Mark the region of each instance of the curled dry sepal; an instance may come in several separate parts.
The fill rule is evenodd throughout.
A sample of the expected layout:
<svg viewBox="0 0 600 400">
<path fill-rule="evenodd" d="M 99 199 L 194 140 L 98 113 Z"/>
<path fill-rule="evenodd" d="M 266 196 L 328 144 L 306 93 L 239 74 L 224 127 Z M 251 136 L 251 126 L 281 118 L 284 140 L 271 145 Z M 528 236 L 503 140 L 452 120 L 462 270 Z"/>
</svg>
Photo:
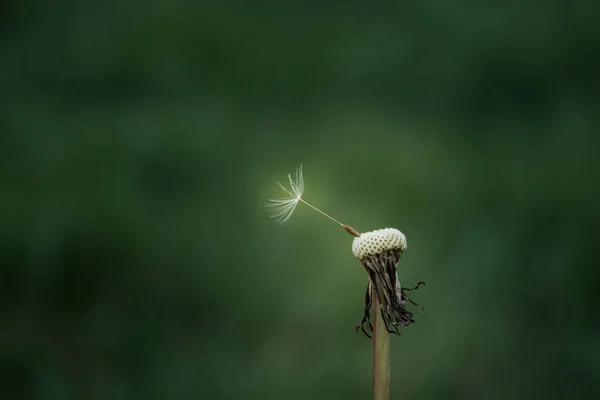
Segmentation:
<svg viewBox="0 0 600 400">
<path fill-rule="evenodd" d="M 360 260 L 369 275 L 369 282 L 365 299 L 365 309 L 363 319 L 356 329 L 360 328 L 367 337 L 371 338 L 373 333 L 373 327 L 371 323 L 371 306 L 373 294 L 378 297 L 383 320 L 388 331 L 395 334 L 400 335 L 399 328 L 407 326 L 414 322 L 414 314 L 405 308 L 405 304 L 409 302 L 419 307 L 423 312 L 423 307 L 415 303 L 406 295 L 405 291 L 416 289 L 425 283 L 421 282 L 413 288 L 403 289 L 398 278 L 397 269 L 400 257 L 407 246 L 405 235 L 398 230 L 391 228 L 387 228 L 361 234 L 353 240 L 352 249 L 354 256 Z"/>
</svg>

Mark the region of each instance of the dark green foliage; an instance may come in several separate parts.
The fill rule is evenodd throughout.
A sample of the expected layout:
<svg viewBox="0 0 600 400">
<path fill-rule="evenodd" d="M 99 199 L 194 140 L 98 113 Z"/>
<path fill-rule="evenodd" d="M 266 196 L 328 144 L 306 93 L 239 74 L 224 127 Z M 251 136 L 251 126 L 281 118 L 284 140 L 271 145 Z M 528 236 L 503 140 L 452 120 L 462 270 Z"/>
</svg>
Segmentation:
<svg viewBox="0 0 600 400">
<path fill-rule="evenodd" d="M 600 290 L 599 210 L 600 180 L 598 86 L 600 28 L 598 2 L 398 2 L 379 7 L 369 3 L 212 2 L 156 1 L 51 2 L 6 0 L 0 7 L 0 399 L 305 399 L 370 398 L 371 345 L 353 328 L 362 315 L 367 275 L 350 251 L 351 237 L 330 221 L 300 205 L 287 227 L 273 226 L 262 204 L 278 194 L 274 180 L 282 180 L 302 162 L 307 179 L 306 200 L 361 231 L 395 226 L 406 234 L 409 243 L 399 267 L 401 282 L 410 286 L 423 279 L 429 286 L 411 296 L 428 311 L 392 342 L 392 397 L 412 399 L 588 399 L 600 396 Z"/>
</svg>

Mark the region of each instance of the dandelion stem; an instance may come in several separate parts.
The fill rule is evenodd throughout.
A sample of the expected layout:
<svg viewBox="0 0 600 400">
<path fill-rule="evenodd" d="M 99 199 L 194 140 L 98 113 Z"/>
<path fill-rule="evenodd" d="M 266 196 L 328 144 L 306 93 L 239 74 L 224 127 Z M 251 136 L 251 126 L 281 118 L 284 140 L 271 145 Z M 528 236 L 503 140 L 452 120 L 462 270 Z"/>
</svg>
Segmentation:
<svg viewBox="0 0 600 400">
<path fill-rule="evenodd" d="M 390 335 L 386 327 L 381 313 L 380 302 L 377 293 L 373 289 L 372 294 L 372 314 L 374 319 L 373 340 L 373 400 L 390 400 Z"/>
</svg>

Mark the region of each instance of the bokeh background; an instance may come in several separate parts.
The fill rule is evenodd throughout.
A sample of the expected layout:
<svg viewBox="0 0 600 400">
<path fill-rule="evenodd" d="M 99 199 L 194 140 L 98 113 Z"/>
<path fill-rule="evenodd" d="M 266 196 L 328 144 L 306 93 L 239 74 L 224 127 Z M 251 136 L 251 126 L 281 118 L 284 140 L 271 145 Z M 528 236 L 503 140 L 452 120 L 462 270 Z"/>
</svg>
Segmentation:
<svg viewBox="0 0 600 400">
<path fill-rule="evenodd" d="M 429 283 L 412 297 L 428 309 L 401 337 L 393 337 L 392 398 L 418 399 L 588 399 L 600 397 L 600 356 L 599 143 L 600 10 L 597 1 L 438 1 L 305 3 L 253 2 L 7 0 L 0 6 L 0 399 L 370 399 L 371 386 L 371 342 L 353 328 L 361 320 L 367 277 L 350 250 L 352 238 L 336 225 L 302 205 L 286 227 L 276 226 L 263 209 L 264 201 L 282 194 L 275 185 L 302 163 L 307 180 L 305 199 L 360 231 L 396 226 L 407 235 L 409 245 L 399 266 L 403 284 Z"/>
</svg>

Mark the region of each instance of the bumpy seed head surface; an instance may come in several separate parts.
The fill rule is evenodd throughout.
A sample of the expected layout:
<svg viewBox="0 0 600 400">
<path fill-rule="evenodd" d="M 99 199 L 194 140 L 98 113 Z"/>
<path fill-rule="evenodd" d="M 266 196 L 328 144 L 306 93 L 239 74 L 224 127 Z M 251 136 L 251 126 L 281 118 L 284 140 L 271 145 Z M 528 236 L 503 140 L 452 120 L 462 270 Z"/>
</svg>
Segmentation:
<svg viewBox="0 0 600 400">
<path fill-rule="evenodd" d="M 399 249 L 402 253 L 407 247 L 407 243 L 405 235 L 397 229 L 390 228 L 386 228 L 369 232 L 363 233 L 358 237 L 354 239 L 352 246 L 352 250 L 355 257 L 362 260 L 369 255 L 380 254 L 389 250 Z"/>
</svg>

